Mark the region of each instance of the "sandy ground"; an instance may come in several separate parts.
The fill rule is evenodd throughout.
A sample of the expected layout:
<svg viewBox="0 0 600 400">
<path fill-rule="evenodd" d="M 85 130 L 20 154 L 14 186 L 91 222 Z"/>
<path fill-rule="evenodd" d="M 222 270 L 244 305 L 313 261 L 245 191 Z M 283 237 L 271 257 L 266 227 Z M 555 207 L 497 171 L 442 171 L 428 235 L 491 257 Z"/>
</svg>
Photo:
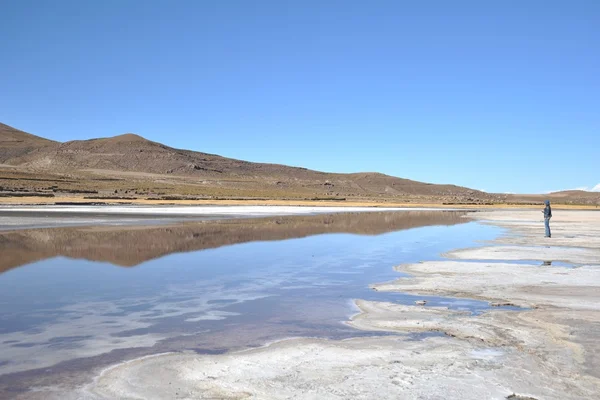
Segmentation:
<svg viewBox="0 0 600 400">
<path fill-rule="evenodd" d="M 436 208 L 489 209 L 539 209 L 540 205 L 520 204 L 443 204 L 425 199 L 419 201 L 403 202 L 353 199 L 347 200 L 296 200 L 274 199 L 238 200 L 234 199 L 212 200 L 168 200 L 146 199 L 86 199 L 81 196 L 71 196 L 41 197 L 31 196 L 29 197 L 0 197 L 0 205 L 52 205 L 56 203 L 80 203 L 84 204 L 92 202 L 98 203 L 113 204 L 152 205 L 158 206 L 171 205 L 187 206 L 191 205 L 202 206 L 290 206 L 339 207 L 386 207 L 395 208 L 399 207 Z M 600 210 L 597 205 L 577 205 L 555 204 L 553 209 L 567 209 Z"/>
<path fill-rule="evenodd" d="M 397 266 L 413 276 L 390 283 L 375 285 L 373 289 L 483 299 L 499 304 L 515 304 L 526 308 L 519 311 L 495 310 L 476 316 L 447 309 L 356 300 L 360 312 L 348 323 L 359 329 L 396 333 L 399 335 L 333 341 L 314 339 L 291 339 L 243 352 L 220 355 L 168 354 L 135 360 L 105 369 L 89 386 L 74 394 L 75 398 L 198 399 L 496 399 L 512 398 L 533 399 L 597 399 L 600 387 L 600 251 L 595 236 L 600 226 L 600 213 L 573 211 L 555 214 L 553 239 L 544 239 L 540 212 L 479 212 L 475 217 L 507 228 L 506 234 L 494 242 L 477 249 L 458 250 L 449 255 L 453 260 Z M 562 260 L 578 264 L 575 268 L 536 265 L 528 263 L 492 261 L 518 258 L 529 260 Z M 410 339 L 405 332 L 425 332 L 423 340 Z"/>
</svg>

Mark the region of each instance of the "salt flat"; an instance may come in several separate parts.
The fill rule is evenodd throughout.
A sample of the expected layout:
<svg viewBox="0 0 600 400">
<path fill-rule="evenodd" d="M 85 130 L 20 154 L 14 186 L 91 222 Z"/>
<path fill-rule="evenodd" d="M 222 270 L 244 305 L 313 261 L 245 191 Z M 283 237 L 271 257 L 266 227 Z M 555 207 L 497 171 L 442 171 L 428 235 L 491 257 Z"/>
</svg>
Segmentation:
<svg viewBox="0 0 600 400">
<path fill-rule="evenodd" d="M 600 391 L 600 344 L 600 256 L 594 242 L 588 243 L 581 237 L 598 227 L 600 212 L 560 212 L 553 239 L 542 241 L 543 229 L 538 212 L 519 212 L 503 211 L 482 213 L 473 217 L 506 226 L 507 232 L 497 242 L 518 242 L 520 257 L 529 260 L 557 258 L 567 261 L 586 262 L 586 266 L 574 268 L 480 261 L 468 258 L 469 252 L 457 250 L 454 260 L 417 263 L 398 267 L 414 276 L 373 287 L 378 290 L 395 291 L 481 299 L 525 306 L 521 311 L 493 310 L 477 316 L 440 307 L 409 306 L 392 303 L 356 300 L 360 312 L 347 323 L 357 328 L 391 333 L 420 332 L 442 333 L 415 342 L 403 336 L 359 338 L 340 341 L 315 339 L 293 339 L 281 341 L 258 349 L 220 355 L 169 354 L 129 361 L 104 370 L 93 383 L 77 395 L 89 398 L 227 398 L 283 399 L 294 398 L 337 399 L 346 398 L 369 399 L 455 399 L 510 398 L 512 394 L 534 399 L 594 399 Z M 495 243 L 491 243 L 472 253 L 474 257 L 496 258 Z M 585 245 L 590 249 L 585 259 L 570 260 L 574 255 L 572 248 Z"/>
</svg>

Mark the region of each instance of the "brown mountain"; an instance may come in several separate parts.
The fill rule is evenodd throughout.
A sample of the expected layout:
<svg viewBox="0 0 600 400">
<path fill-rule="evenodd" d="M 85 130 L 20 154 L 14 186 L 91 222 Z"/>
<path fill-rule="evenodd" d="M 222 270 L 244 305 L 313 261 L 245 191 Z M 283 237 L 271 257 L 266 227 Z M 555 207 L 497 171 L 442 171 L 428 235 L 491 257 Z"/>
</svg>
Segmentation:
<svg viewBox="0 0 600 400">
<path fill-rule="evenodd" d="M 55 145 L 57 142 L 42 138 L 16 129 L 4 124 L 0 123 L 0 163 L 4 163 L 8 160 L 18 158 L 34 150 L 43 148 L 49 146 Z"/>
<path fill-rule="evenodd" d="M 498 199 L 505 199 L 509 202 L 528 203 L 540 204 L 545 200 L 549 200 L 554 203 L 561 204 L 569 204 L 593 206 L 600 207 L 600 192 L 592 192 L 580 190 L 568 190 L 564 191 L 561 191 L 544 194 L 509 195 L 498 195 Z"/>
<path fill-rule="evenodd" d="M 281 198 L 345 197 L 364 198 L 408 198 L 434 197 L 451 201 L 482 201 L 492 199 L 489 194 L 453 185 L 434 185 L 376 173 L 359 173 L 349 174 L 327 173 L 296 167 L 274 164 L 248 162 L 200 152 L 172 148 L 134 134 L 126 134 L 114 137 L 61 143 L 51 141 L 2 125 L 3 129 L 0 133 L 0 159 L 2 163 L 13 166 L 23 173 L 34 175 L 39 182 L 39 174 L 58 174 L 64 179 L 57 189 L 62 190 L 67 177 L 72 181 L 71 189 L 98 189 L 99 194 L 104 192 L 171 195 L 220 196 L 231 197 L 235 196 Z M 43 190 L 45 186 L 41 184 L 30 190 Z M 107 178 L 115 182 L 110 185 L 102 184 Z M 56 189 L 55 184 L 46 186 Z"/>
</svg>

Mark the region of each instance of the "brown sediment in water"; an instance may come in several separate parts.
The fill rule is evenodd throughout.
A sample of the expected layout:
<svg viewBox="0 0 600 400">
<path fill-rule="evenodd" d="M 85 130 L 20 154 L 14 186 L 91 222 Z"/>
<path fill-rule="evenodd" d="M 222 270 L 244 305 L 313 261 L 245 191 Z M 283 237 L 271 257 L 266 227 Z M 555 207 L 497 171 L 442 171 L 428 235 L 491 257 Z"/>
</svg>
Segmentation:
<svg viewBox="0 0 600 400">
<path fill-rule="evenodd" d="M 463 217 L 464 212 L 401 211 L 393 212 L 346 213 L 323 215 L 236 219 L 184 223 L 154 226 L 117 226 L 53 228 L 0 232 L 0 273 L 29 263 L 59 256 L 93 261 L 106 262 L 119 266 L 130 267 L 170 254 L 216 248 L 227 245 L 259 241 L 271 241 L 305 237 L 329 233 L 347 233 L 365 235 L 376 235 L 411 228 L 438 225 L 452 225 L 469 222 Z"/>
</svg>

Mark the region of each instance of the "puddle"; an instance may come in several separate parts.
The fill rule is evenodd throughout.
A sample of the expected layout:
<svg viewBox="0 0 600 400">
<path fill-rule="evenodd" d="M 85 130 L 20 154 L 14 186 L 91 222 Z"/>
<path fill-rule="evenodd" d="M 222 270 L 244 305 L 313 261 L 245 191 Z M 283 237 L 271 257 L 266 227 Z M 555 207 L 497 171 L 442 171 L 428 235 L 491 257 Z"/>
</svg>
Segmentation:
<svg viewBox="0 0 600 400">
<path fill-rule="evenodd" d="M 570 268 L 575 268 L 579 267 L 579 265 L 567 262 L 559 261 L 543 261 L 541 265 L 542 266 L 552 266 Z"/>
<path fill-rule="evenodd" d="M 424 340 L 428 338 L 438 337 L 443 338 L 447 337 L 446 333 L 434 331 L 431 332 L 418 332 L 410 333 L 406 335 L 408 337 L 404 340 L 407 341 L 420 341 Z"/>
<path fill-rule="evenodd" d="M 485 301 L 457 298 L 433 296 L 426 296 L 412 295 L 403 293 L 387 292 L 381 292 L 373 291 L 378 295 L 364 295 L 361 299 L 376 301 L 381 301 L 394 302 L 400 304 L 421 307 L 444 307 L 452 310 L 469 312 L 472 316 L 476 316 L 492 309 L 498 309 L 510 311 L 524 310 L 526 309 L 513 305 L 493 305 L 489 302 Z M 427 303 L 423 305 L 418 305 L 423 299 Z"/>
<path fill-rule="evenodd" d="M 477 359 L 491 361 L 503 356 L 506 353 L 500 349 L 496 348 L 488 348 L 484 349 L 474 350 L 470 352 L 471 357 Z"/>
</svg>

